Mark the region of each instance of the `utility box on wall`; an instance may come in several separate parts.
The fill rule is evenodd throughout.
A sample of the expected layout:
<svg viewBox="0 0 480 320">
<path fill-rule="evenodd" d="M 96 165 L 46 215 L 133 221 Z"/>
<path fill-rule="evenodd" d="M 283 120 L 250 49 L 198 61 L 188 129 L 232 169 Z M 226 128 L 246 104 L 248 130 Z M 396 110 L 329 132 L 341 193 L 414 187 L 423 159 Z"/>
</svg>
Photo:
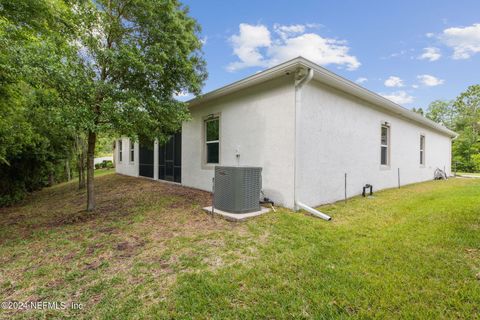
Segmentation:
<svg viewBox="0 0 480 320">
<path fill-rule="evenodd" d="M 262 185 L 261 167 L 243 167 L 217 166 L 215 168 L 214 204 L 215 208 L 223 211 L 235 213 L 244 213 L 260 211 L 260 196 Z"/>
</svg>

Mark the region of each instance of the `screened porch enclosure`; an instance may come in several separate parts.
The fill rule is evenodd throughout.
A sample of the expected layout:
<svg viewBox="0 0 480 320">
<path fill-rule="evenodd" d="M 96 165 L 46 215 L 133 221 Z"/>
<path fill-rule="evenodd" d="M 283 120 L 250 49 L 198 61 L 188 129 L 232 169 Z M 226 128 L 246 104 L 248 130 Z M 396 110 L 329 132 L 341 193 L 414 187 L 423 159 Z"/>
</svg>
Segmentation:
<svg viewBox="0 0 480 320">
<path fill-rule="evenodd" d="M 181 145 L 182 139 L 181 132 L 178 132 L 171 137 L 164 145 L 160 144 L 158 151 L 158 165 L 159 163 L 158 178 L 161 180 L 176 182 L 181 183 Z"/>
<path fill-rule="evenodd" d="M 139 144 L 139 175 L 145 177 L 154 178 L 154 142 L 144 139 L 140 139 Z"/>
</svg>

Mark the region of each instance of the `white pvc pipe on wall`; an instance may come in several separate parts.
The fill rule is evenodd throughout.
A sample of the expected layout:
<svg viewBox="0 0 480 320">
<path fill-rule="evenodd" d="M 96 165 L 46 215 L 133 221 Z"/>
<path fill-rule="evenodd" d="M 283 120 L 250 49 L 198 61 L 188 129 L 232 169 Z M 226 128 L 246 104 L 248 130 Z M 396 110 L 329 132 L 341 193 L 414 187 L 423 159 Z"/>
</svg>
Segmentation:
<svg viewBox="0 0 480 320">
<path fill-rule="evenodd" d="M 297 201 L 296 204 L 298 207 L 320 218 L 325 220 L 330 221 L 332 218 L 329 216 L 317 210 L 306 205 L 302 203 Z"/>
<path fill-rule="evenodd" d="M 299 166 L 299 160 L 300 154 L 298 148 L 300 136 L 300 121 L 302 96 L 301 95 L 302 89 L 313 77 L 313 69 L 310 68 L 306 70 L 297 70 L 295 77 L 295 131 L 294 154 L 294 202 L 295 210 L 298 210 L 297 206 L 298 190 L 298 177 L 300 169 Z"/>
</svg>

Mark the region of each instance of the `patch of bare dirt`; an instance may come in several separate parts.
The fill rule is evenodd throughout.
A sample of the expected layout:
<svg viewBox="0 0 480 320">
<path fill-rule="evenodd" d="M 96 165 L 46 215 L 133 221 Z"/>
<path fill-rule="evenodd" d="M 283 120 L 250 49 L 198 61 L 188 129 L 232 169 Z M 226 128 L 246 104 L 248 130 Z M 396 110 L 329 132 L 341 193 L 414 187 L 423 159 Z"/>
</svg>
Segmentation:
<svg viewBox="0 0 480 320">
<path fill-rule="evenodd" d="M 116 229 L 112 227 L 102 227 L 101 229 L 100 227 L 98 231 L 105 234 L 110 234 L 115 233 Z"/>
<path fill-rule="evenodd" d="M 464 250 L 466 251 L 466 252 L 469 257 L 469 258 L 474 259 L 480 259 L 480 249 L 474 248 L 468 248 Z"/>
<path fill-rule="evenodd" d="M 76 253 L 75 252 L 71 252 L 67 254 L 63 257 L 63 262 L 68 262 L 72 260 L 76 257 Z"/>
<path fill-rule="evenodd" d="M 103 244 L 99 243 L 97 243 L 89 245 L 87 249 L 86 250 L 86 254 L 91 255 L 98 249 L 103 248 Z"/>
<path fill-rule="evenodd" d="M 125 241 L 118 243 L 116 246 L 116 250 L 120 251 L 119 257 L 123 258 L 128 257 L 134 256 L 137 252 L 139 248 L 143 247 L 146 243 L 143 241 L 136 241 L 134 242 Z"/>
<path fill-rule="evenodd" d="M 85 270 L 95 270 L 99 268 L 102 264 L 102 261 L 98 260 L 96 260 L 90 263 L 86 263 L 85 266 Z"/>
<path fill-rule="evenodd" d="M 58 278 L 56 279 L 51 281 L 46 284 L 47 288 L 53 289 L 61 287 L 63 284 L 64 286 L 64 280 L 60 278 Z"/>
</svg>

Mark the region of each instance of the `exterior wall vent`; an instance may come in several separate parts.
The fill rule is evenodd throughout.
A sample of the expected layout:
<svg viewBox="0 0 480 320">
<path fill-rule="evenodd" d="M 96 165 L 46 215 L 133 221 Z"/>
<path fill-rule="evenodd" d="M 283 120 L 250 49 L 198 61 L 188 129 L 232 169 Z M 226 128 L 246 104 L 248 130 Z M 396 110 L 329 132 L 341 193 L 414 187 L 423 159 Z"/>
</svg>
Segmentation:
<svg viewBox="0 0 480 320">
<path fill-rule="evenodd" d="M 244 213 L 260 211 L 260 195 L 262 186 L 261 167 L 243 167 L 221 166 L 215 166 L 214 206 L 215 208 L 223 211 L 235 213 Z"/>
</svg>

